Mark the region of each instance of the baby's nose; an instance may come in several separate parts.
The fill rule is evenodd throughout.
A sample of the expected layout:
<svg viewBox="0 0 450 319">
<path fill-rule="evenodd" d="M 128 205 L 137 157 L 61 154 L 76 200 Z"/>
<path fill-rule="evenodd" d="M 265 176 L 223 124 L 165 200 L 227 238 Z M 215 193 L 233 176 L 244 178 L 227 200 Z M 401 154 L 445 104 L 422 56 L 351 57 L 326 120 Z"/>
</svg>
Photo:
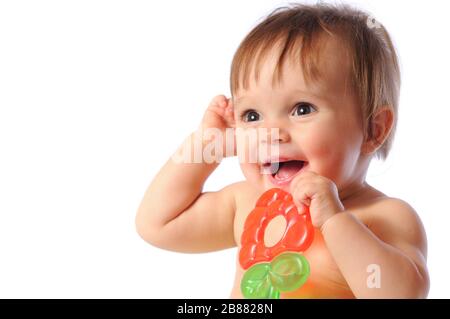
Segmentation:
<svg viewBox="0 0 450 319">
<path fill-rule="evenodd" d="M 272 144 L 277 144 L 289 142 L 290 138 L 289 132 L 287 130 L 277 127 L 266 128 L 266 138 L 264 142 Z"/>
</svg>

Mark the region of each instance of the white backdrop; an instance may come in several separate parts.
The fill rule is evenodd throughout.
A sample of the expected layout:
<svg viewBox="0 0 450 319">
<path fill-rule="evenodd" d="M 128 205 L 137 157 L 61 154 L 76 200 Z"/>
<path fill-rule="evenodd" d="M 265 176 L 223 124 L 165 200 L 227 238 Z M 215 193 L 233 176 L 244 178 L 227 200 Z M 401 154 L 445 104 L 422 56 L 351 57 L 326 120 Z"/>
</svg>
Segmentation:
<svg viewBox="0 0 450 319">
<path fill-rule="evenodd" d="M 236 249 L 197 255 L 173 253 L 152 247 L 139 238 L 134 227 L 135 212 L 151 179 L 188 133 L 197 126 L 210 99 L 217 94 L 229 94 L 228 82 L 231 59 L 242 38 L 261 18 L 283 2 L 275 1 L 77 1 L 0 1 L 0 297 L 151 298 L 228 298 L 232 287 Z M 403 74 L 399 127 L 392 153 L 387 163 L 373 163 L 367 181 L 391 196 L 402 198 L 416 208 L 426 227 L 429 243 L 430 297 L 448 298 L 450 260 L 448 246 L 450 239 L 448 146 L 450 109 L 448 75 L 450 71 L 447 14 L 450 5 L 445 1 L 377 1 L 349 2 L 369 11 L 388 28 L 399 51 Z M 206 183 L 205 190 L 215 190 L 243 178 L 236 159 L 227 159 Z"/>
</svg>

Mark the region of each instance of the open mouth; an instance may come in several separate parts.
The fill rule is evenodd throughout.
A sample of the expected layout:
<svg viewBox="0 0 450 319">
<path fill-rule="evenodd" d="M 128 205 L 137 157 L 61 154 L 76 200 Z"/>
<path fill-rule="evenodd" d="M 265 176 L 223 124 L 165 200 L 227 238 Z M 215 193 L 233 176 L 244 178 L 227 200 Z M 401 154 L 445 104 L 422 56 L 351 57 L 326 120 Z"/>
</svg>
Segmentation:
<svg viewBox="0 0 450 319">
<path fill-rule="evenodd" d="M 307 162 L 299 160 L 288 160 L 290 161 L 275 162 L 263 164 L 263 168 L 264 174 L 270 174 L 272 178 L 275 182 L 286 182 L 290 180 L 305 166 Z"/>
</svg>

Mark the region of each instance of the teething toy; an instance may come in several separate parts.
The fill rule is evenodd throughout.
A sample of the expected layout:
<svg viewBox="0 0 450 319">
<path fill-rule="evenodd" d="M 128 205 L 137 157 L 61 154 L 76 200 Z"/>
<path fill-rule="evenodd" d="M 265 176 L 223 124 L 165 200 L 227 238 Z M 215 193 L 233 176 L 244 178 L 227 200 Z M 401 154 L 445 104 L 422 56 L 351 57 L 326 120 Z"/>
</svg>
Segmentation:
<svg viewBox="0 0 450 319">
<path fill-rule="evenodd" d="M 241 281 L 241 290 L 245 298 L 265 298 L 278 299 L 281 292 L 295 290 L 302 286 L 309 275 L 309 265 L 306 259 L 300 252 L 304 252 L 311 245 L 314 235 L 314 228 L 311 222 L 309 211 L 299 214 L 297 208 L 293 202 L 292 195 L 278 188 L 274 188 L 265 192 L 258 200 L 254 208 L 245 221 L 244 228 L 241 238 L 241 248 L 239 252 L 239 260 L 242 268 L 247 270 Z M 279 242 L 271 247 L 267 247 L 264 242 L 264 233 L 271 220 L 278 216 L 283 216 L 286 220 L 286 228 Z"/>
</svg>

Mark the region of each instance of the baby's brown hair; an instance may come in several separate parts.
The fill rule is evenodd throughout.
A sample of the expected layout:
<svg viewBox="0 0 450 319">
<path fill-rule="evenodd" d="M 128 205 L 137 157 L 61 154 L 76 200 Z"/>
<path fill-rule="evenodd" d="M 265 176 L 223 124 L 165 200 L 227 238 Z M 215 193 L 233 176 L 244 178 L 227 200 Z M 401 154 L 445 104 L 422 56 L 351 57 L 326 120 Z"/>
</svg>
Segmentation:
<svg viewBox="0 0 450 319">
<path fill-rule="evenodd" d="M 251 70 L 254 66 L 256 80 L 258 80 L 258 72 L 260 64 L 271 50 L 275 43 L 281 43 L 280 52 L 275 71 L 278 80 L 280 78 L 282 66 L 287 57 L 296 59 L 302 64 L 305 80 L 317 79 L 321 73 L 317 65 L 320 42 L 324 39 L 323 35 L 337 36 L 346 48 L 350 57 L 352 69 L 350 70 L 352 87 L 359 99 L 362 110 L 365 139 L 372 139 L 372 133 L 373 117 L 381 107 L 388 107 L 392 109 L 394 115 L 392 127 L 389 135 L 374 155 L 384 160 L 388 154 L 392 144 L 397 121 L 399 93 L 400 87 L 400 73 L 397 56 L 390 37 L 385 28 L 368 14 L 364 12 L 346 5 L 335 5 L 319 3 L 315 5 L 294 4 L 276 9 L 247 35 L 238 47 L 232 62 L 230 78 L 231 93 L 234 94 L 241 88 L 247 89 Z"/>
</svg>

